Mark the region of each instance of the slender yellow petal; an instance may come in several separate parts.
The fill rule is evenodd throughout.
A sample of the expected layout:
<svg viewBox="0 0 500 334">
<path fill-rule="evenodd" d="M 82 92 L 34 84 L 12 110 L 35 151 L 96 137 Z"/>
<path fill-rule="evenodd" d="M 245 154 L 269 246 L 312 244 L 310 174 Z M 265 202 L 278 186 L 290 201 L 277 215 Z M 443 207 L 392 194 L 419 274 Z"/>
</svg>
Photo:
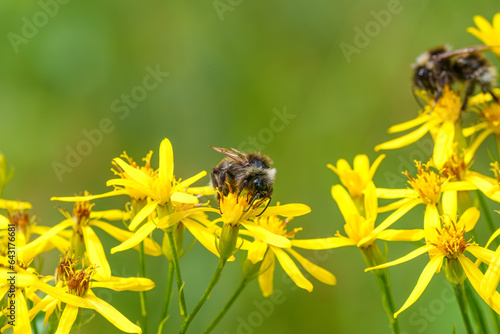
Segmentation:
<svg viewBox="0 0 500 334">
<path fill-rule="evenodd" d="M 203 177 L 207 175 L 206 171 L 203 171 L 181 182 L 175 186 L 175 190 L 186 191 L 187 188 L 197 181 Z"/>
<path fill-rule="evenodd" d="M 134 231 L 157 207 L 158 206 L 158 202 L 154 201 L 145 205 L 135 216 L 128 227 L 130 231 Z"/>
<path fill-rule="evenodd" d="M 310 292 L 312 291 L 313 287 L 312 283 L 305 278 L 291 258 L 282 249 L 277 247 L 271 246 L 271 248 L 276 256 L 280 264 L 284 270 L 297 286 L 306 290 Z"/>
<path fill-rule="evenodd" d="M 291 244 L 290 240 L 280 235 L 275 234 L 264 228 L 254 223 L 248 222 L 241 224 L 254 235 L 258 238 L 267 243 L 274 246 L 282 248 L 290 248 Z"/>
<path fill-rule="evenodd" d="M 469 177 L 467 175 L 465 181 L 456 181 L 444 183 L 441 188 L 442 193 L 443 192 L 452 191 L 469 191 L 478 189 L 477 186 L 473 183 L 469 181 Z"/>
<path fill-rule="evenodd" d="M 65 307 L 58 324 L 57 330 L 54 334 L 69 334 L 78 314 L 79 308 L 68 304 Z"/>
<path fill-rule="evenodd" d="M 434 240 L 435 237 L 438 229 L 441 227 L 441 221 L 440 223 L 439 213 L 435 204 L 427 204 L 426 209 L 424 217 L 424 228 L 425 236 L 426 240 Z"/>
<path fill-rule="evenodd" d="M 187 193 L 183 192 L 173 192 L 170 198 L 172 201 L 177 202 L 191 204 L 198 204 L 199 201 L 197 197 Z"/>
<path fill-rule="evenodd" d="M 421 114 L 416 118 L 412 120 L 392 126 L 388 129 L 388 133 L 395 133 L 405 131 L 427 122 L 432 117 L 428 114 Z"/>
<path fill-rule="evenodd" d="M 424 229 L 402 230 L 397 230 L 387 229 L 380 232 L 377 237 L 378 239 L 390 241 L 416 241 L 420 240 L 424 238 Z"/>
<path fill-rule="evenodd" d="M 455 126 L 453 122 L 444 122 L 440 128 L 435 139 L 435 144 L 433 154 L 433 161 L 438 169 L 442 168 L 444 164 L 448 159 L 451 153 L 453 152 L 452 147 L 455 135 Z"/>
<path fill-rule="evenodd" d="M 151 280 L 147 278 L 139 277 L 131 277 L 125 278 L 112 276 L 109 281 L 96 281 L 92 282 L 92 288 L 98 288 L 98 287 L 111 289 L 115 291 L 147 291 L 152 289 L 155 287 L 155 283 Z M 95 279 L 100 279 L 102 278 L 96 276 Z"/>
<path fill-rule="evenodd" d="M 157 227 L 152 221 L 148 221 L 137 230 L 134 235 L 127 240 L 121 244 L 111 249 L 111 254 L 129 249 L 137 245 L 149 236 Z"/>
<path fill-rule="evenodd" d="M 465 227 L 466 232 L 472 230 L 475 226 L 480 216 L 480 211 L 475 207 L 471 207 L 464 212 L 458 222 L 458 226 L 463 227 L 461 226 Z"/>
<path fill-rule="evenodd" d="M 150 177 L 143 171 L 136 168 L 132 167 L 121 159 L 119 158 L 115 158 L 114 160 L 124 172 L 128 174 L 129 177 L 137 183 L 138 183 L 145 186 L 149 185 L 150 181 Z M 106 184 L 109 186 L 111 180 Z M 126 179 L 122 179 L 120 180 L 126 181 Z"/>
<path fill-rule="evenodd" d="M 441 265 L 444 258 L 444 254 L 440 256 L 436 256 L 431 259 L 422 272 L 414 289 L 407 300 L 401 308 L 394 315 L 395 318 L 402 312 L 414 303 L 420 296 L 423 292 L 438 269 Z"/>
<path fill-rule="evenodd" d="M 455 191 L 447 191 L 442 194 L 442 198 L 441 199 L 443 212 L 446 217 L 444 218 L 446 219 L 451 218 L 454 222 L 456 215 L 457 217 L 457 192 Z"/>
<path fill-rule="evenodd" d="M 380 198 L 387 199 L 391 199 L 404 198 L 408 196 L 414 195 L 416 194 L 414 190 L 412 189 L 393 189 L 381 188 L 377 188 L 376 191 L 377 197 Z"/>
<path fill-rule="evenodd" d="M 360 175 L 364 175 L 368 176 L 369 174 L 369 166 L 370 168 L 368 156 L 364 154 L 360 154 L 355 156 L 353 163 L 353 168 L 356 173 Z"/>
<path fill-rule="evenodd" d="M 8 226 L 10 223 L 9 219 L 2 215 L 0 215 L 0 229 L 3 230 L 8 228 Z"/>
<path fill-rule="evenodd" d="M 393 140 L 380 144 L 375 147 L 375 151 L 384 150 L 395 149 L 399 148 L 404 147 L 415 142 L 424 136 L 429 130 L 431 126 L 430 122 L 426 123 L 417 129 L 407 134 Z"/>
<path fill-rule="evenodd" d="M 434 248 L 436 247 L 430 244 L 428 245 L 423 246 L 396 260 L 379 265 L 374 267 L 366 268 L 364 272 L 368 271 L 385 268 L 403 263 L 413 259 L 429 251 Z"/>
<path fill-rule="evenodd" d="M 15 294 L 15 300 L 16 304 L 15 306 L 16 310 L 15 315 L 14 329 L 14 333 L 19 334 L 32 334 L 30 323 L 27 304 L 24 295 L 20 289 L 16 289 Z"/>
<path fill-rule="evenodd" d="M 103 316 L 116 327 L 122 331 L 128 333 L 143 333 L 140 327 L 134 324 L 129 320 L 122 314 L 112 306 L 101 299 L 100 299 L 95 296 L 88 294 L 85 299 L 93 306 L 93 308 Z"/>
<path fill-rule="evenodd" d="M 378 208 L 377 211 L 379 213 L 387 212 L 396 210 L 401 207 L 405 205 L 407 202 L 412 201 L 416 198 L 405 198 L 400 200 L 399 200 L 392 203 L 388 205 L 384 206 Z"/>
<path fill-rule="evenodd" d="M 129 219 L 130 215 L 130 213 L 125 212 L 121 210 L 115 209 L 111 210 L 99 211 L 91 211 L 90 216 L 91 219 L 104 219 L 112 221 L 121 221 Z"/>
<path fill-rule="evenodd" d="M 260 240 L 255 240 L 251 245 L 249 250 L 248 251 L 247 259 L 251 261 L 251 262 L 255 264 L 263 260 L 265 254 L 267 250 L 267 243 Z"/>
<path fill-rule="evenodd" d="M 174 168 L 174 164 L 173 151 L 171 143 L 166 137 L 160 144 L 159 159 L 159 178 L 165 180 L 172 180 Z"/>
<path fill-rule="evenodd" d="M 122 229 L 105 222 L 98 221 L 94 220 L 95 221 L 91 221 L 90 225 L 98 227 L 103 230 L 116 239 L 121 242 L 125 241 L 132 237 L 134 233 Z M 150 238 L 144 238 L 144 248 L 145 254 L 153 256 L 159 256 L 163 254 L 160 246 Z M 138 250 L 138 245 L 134 248 Z"/>
<path fill-rule="evenodd" d="M 476 257 L 479 260 L 489 265 L 492 259 L 495 255 L 495 252 L 491 250 L 481 247 L 472 245 L 467 247 L 466 246 L 466 250 Z"/>
<path fill-rule="evenodd" d="M 375 173 L 375 172 L 383 159 L 384 159 L 386 155 L 385 154 L 381 154 L 373 163 L 369 170 L 369 179 L 372 180 Z"/>
<path fill-rule="evenodd" d="M 358 242 L 358 247 L 367 243 L 376 238 L 377 234 L 391 226 L 395 222 L 405 214 L 417 205 L 423 203 L 420 199 L 415 199 L 405 203 L 405 204 L 394 212 L 389 216 L 379 225 L 373 230 L 371 234 L 367 236 Z"/>
<path fill-rule="evenodd" d="M 480 287 L 480 295 L 484 296 L 488 298 L 492 297 L 500 281 L 500 247 L 498 247 L 492 259 L 491 260 L 487 270 L 481 282 Z"/>
<path fill-rule="evenodd" d="M 67 304 L 82 308 L 94 308 L 88 302 L 85 298 L 79 297 L 65 292 L 61 289 L 52 286 L 39 280 L 33 282 L 33 286 L 37 287 L 38 289 Z"/>
<path fill-rule="evenodd" d="M 82 196 L 62 197 L 51 197 L 51 201 L 75 202 L 82 201 L 91 201 L 97 199 L 115 196 L 127 194 L 128 193 L 124 190 L 114 190 L 109 192 L 101 194 L 95 195 Z"/>
<path fill-rule="evenodd" d="M 138 191 L 152 198 L 156 197 L 156 193 L 152 191 L 148 184 L 138 183 L 137 181 L 128 179 L 111 179 L 106 182 L 107 187 L 108 186 L 121 186 L 133 189 Z"/>
<path fill-rule="evenodd" d="M 367 220 L 372 218 L 374 222 L 377 219 L 378 201 L 376 194 L 376 189 L 374 184 L 371 180 L 367 186 L 365 190 L 364 202 L 365 206 L 365 216 Z"/>
<path fill-rule="evenodd" d="M 188 218 L 183 219 L 183 223 L 188 229 L 195 238 L 206 248 L 211 252 L 217 256 L 219 256 L 219 253 L 216 247 L 216 238 L 214 233 L 210 231 L 205 227 L 195 221 Z"/>
<path fill-rule="evenodd" d="M 111 270 L 108 262 L 102 245 L 99 239 L 91 227 L 87 225 L 82 227 L 83 235 L 85 243 L 87 253 L 91 264 L 96 265 L 96 272 L 100 274 L 104 279 L 109 279 L 111 276 Z"/>
<path fill-rule="evenodd" d="M 486 129 L 479 134 L 469 146 L 465 153 L 464 160 L 464 161 L 467 164 L 471 162 L 474 156 L 476 151 L 481 144 L 493 131 L 492 129 Z"/>
<path fill-rule="evenodd" d="M 32 205 L 31 204 L 27 202 L 15 201 L 10 200 L 0 199 L 0 208 L 5 209 L 11 211 L 15 210 L 19 210 L 32 209 Z"/>
<path fill-rule="evenodd" d="M 304 268 L 308 272 L 317 279 L 322 282 L 329 285 L 336 285 L 336 280 L 335 276 L 328 271 L 322 268 L 311 262 L 292 249 L 285 250 L 292 255 Z"/>
<path fill-rule="evenodd" d="M 350 217 L 354 215 L 359 216 L 359 213 L 356 206 L 351 197 L 344 187 L 340 185 L 334 185 L 331 190 L 332 196 L 336 202 L 343 216 L 346 221 L 350 219 Z"/>
<path fill-rule="evenodd" d="M 263 261 L 261 265 L 261 271 L 262 271 L 258 277 L 259 286 L 262 292 L 264 297 L 268 297 L 272 294 L 273 290 L 273 281 L 275 266 L 275 259 L 273 251 L 267 251 Z"/>
<path fill-rule="evenodd" d="M 490 244 L 491 244 L 494 239 L 500 235 L 500 228 L 498 229 L 492 234 L 487 243 L 485 247 L 486 248 L 488 248 Z"/>
<path fill-rule="evenodd" d="M 65 220 L 53 227 L 47 232 L 33 241 L 22 247 L 18 249 L 18 256 L 19 260 L 25 263 L 28 263 L 41 252 L 44 248 L 46 244 L 50 239 L 52 237 L 68 227 L 73 226 L 73 220 Z"/>
<path fill-rule="evenodd" d="M 285 205 L 281 205 L 269 207 L 262 213 L 260 217 L 273 216 L 277 215 L 287 217 L 294 217 L 304 215 L 311 211 L 310 207 L 304 204 L 287 204 Z"/>
<path fill-rule="evenodd" d="M 339 236 L 341 237 L 334 237 L 314 239 L 307 239 L 301 240 L 297 239 L 291 240 L 291 245 L 297 247 L 307 249 L 321 250 L 341 247 L 348 246 L 355 246 L 356 242 L 353 240 L 345 237 Z"/>
<path fill-rule="evenodd" d="M 466 178 L 469 182 L 473 183 L 477 188 L 487 196 L 491 198 L 490 194 L 491 194 L 493 189 L 497 186 L 497 182 L 493 183 L 493 179 L 487 177 L 483 175 L 476 172 L 471 172 Z"/>
</svg>

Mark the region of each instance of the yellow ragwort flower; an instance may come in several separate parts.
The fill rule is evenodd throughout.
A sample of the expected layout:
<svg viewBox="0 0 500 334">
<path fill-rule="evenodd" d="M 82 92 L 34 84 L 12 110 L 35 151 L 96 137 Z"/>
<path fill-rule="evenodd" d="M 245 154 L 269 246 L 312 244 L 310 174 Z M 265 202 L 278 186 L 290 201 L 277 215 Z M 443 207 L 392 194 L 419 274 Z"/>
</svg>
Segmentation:
<svg viewBox="0 0 500 334">
<path fill-rule="evenodd" d="M 484 43 L 484 44 L 492 47 L 492 52 L 496 54 L 500 58 L 500 13 L 496 13 L 494 16 L 491 25 L 484 17 L 477 15 L 473 17 L 474 21 L 477 27 L 470 27 L 466 30 Z"/>
<path fill-rule="evenodd" d="M 375 151 L 401 148 L 413 143 L 423 137 L 426 133 L 430 132 L 434 141 L 433 161 L 438 166 L 442 166 L 447 159 L 451 150 L 455 137 L 456 126 L 460 118 L 462 104 L 460 95 L 449 88 L 449 86 L 445 86 L 442 95 L 435 105 L 433 100 L 429 99 L 428 104 L 416 119 L 390 127 L 388 133 L 395 133 L 405 131 L 418 126 L 419 128 L 401 137 L 376 146 Z"/>
</svg>

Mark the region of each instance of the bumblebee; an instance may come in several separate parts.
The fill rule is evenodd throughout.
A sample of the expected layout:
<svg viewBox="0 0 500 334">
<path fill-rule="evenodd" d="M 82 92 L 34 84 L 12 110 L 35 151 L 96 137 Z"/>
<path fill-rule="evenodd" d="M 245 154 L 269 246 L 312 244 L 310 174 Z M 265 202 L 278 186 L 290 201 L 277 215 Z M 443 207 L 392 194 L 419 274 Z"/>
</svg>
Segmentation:
<svg viewBox="0 0 500 334">
<path fill-rule="evenodd" d="M 260 204 L 268 199 L 266 206 L 261 214 L 266 210 L 270 202 L 273 189 L 273 184 L 275 179 L 276 169 L 271 167 L 272 163 L 270 158 L 259 153 L 252 153 L 248 154 L 233 148 L 231 150 L 227 149 L 210 146 L 215 150 L 227 156 L 217 166 L 212 169 L 211 178 L 212 185 L 218 190 L 217 197 L 220 202 L 220 195 L 227 196 L 230 191 L 237 193 L 238 197 L 245 191 L 250 197 L 249 206 L 246 211 L 252 207 L 256 201 Z"/>
<path fill-rule="evenodd" d="M 438 101 L 445 86 L 448 85 L 451 87 L 456 83 L 466 85 L 463 101 L 462 110 L 466 108 L 469 97 L 473 94 L 476 87 L 479 87 L 482 92 L 490 94 L 497 103 L 499 101 L 492 91 L 497 81 L 497 70 L 480 52 L 491 49 L 487 46 L 478 46 L 465 48 L 451 51 L 449 47 L 445 46 L 440 46 L 425 52 L 418 57 L 412 67 L 414 71 L 413 80 L 413 87 L 426 91 L 434 97 L 434 104 Z"/>
</svg>

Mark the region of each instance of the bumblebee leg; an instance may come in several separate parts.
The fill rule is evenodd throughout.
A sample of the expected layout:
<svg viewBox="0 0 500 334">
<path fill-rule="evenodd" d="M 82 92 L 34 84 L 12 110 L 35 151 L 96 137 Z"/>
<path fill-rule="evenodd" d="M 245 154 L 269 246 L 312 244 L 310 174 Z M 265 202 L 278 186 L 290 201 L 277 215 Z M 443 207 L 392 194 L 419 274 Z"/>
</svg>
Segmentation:
<svg viewBox="0 0 500 334">
<path fill-rule="evenodd" d="M 488 92 L 492 97 L 495 102 L 498 103 L 499 103 L 499 99 L 498 98 L 494 93 L 492 89 L 489 89 Z"/>
<path fill-rule="evenodd" d="M 242 212 L 248 212 L 250 208 L 252 208 L 253 205 L 255 201 L 259 195 L 259 193 L 256 193 L 252 198 L 251 202 L 249 204 L 248 208 Z"/>
<path fill-rule="evenodd" d="M 461 108 L 461 111 L 463 111 L 466 109 L 469 97 L 472 95 L 474 89 L 476 84 L 476 80 L 474 78 L 469 84 L 466 90 L 464 97 L 464 101 Z"/>
<path fill-rule="evenodd" d="M 268 197 L 268 201 L 265 207 L 260 214 L 255 217 L 257 217 L 261 216 L 266 210 L 268 207 L 270 203 L 272 198 L 270 197 Z"/>
</svg>

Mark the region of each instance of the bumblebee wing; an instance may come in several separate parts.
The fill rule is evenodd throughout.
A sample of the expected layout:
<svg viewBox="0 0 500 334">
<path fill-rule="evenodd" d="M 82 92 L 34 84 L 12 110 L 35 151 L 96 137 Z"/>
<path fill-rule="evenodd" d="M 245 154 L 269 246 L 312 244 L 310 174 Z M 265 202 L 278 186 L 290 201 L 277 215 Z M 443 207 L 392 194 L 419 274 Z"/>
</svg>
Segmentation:
<svg viewBox="0 0 500 334">
<path fill-rule="evenodd" d="M 478 52 L 483 52 L 491 49 L 493 47 L 484 45 L 478 45 L 480 46 L 476 46 L 459 49 L 451 51 L 443 52 L 433 56 L 432 57 L 433 60 L 437 60 L 449 58 L 456 56 L 470 54 Z"/>
<path fill-rule="evenodd" d="M 232 151 L 224 148 L 221 148 L 210 146 L 211 147 L 218 152 L 223 154 L 239 162 L 244 163 L 244 164 L 248 162 L 246 158 L 246 154 L 244 155 L 241 154 L 243 153 L 235 150 L 235 152 Z"/>
</svg>

